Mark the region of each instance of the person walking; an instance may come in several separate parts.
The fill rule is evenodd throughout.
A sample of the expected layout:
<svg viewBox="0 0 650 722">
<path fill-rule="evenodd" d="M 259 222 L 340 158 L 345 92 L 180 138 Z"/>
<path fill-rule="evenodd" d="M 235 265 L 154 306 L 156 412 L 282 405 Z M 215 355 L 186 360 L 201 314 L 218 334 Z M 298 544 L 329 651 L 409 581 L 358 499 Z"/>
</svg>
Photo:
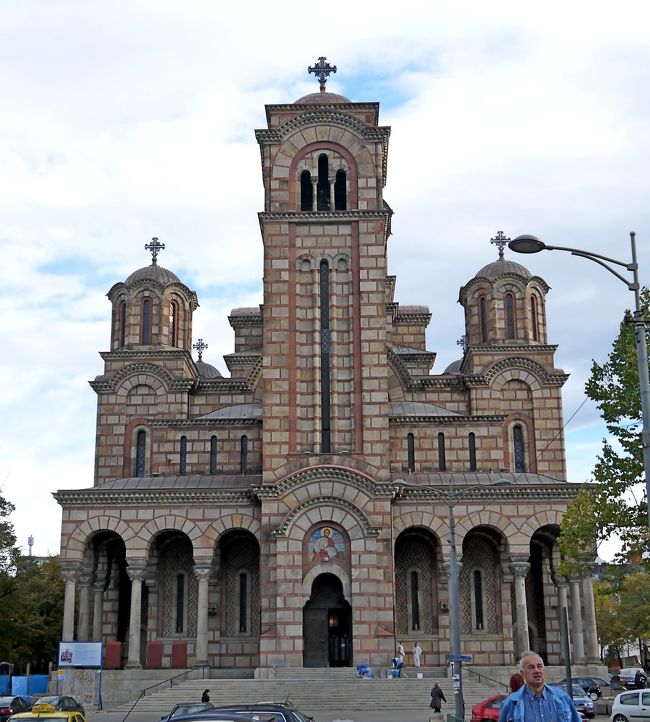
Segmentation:
<svg viewBox="0 0 650 722">
<path fill-rule="evenodd" d="M 520 668 L 524 683 L 522 687 L 508 696 L 502 703 L 498 722 L 576 722 L 580 722 L 580 716 L 568 694 L 563 690 L 557 687 L 551 687 L 545 684 L 545 673 L 544 662 L 538 654 L 532 651 L 525 651 L 521 657 Z"/>
<path fill-rule="evenodd" d="M 201 701 L 203 703 L 208 703 L 210 702 L 209 689 L 205 689 L 202 694 Z"/>
<path fill-rule="evenodd" d="M 431 690 L 431 699 L 430 706 L 436 714 L 441 712 L 441 705 L 442 701 L 447 702 L 443 691 L 440 687 L 438 682 L 435 682 Z"/>
<path fill-rule="evenodd" d="M 404 662 L 405 650 L 403 644 L 400 642 L 398 645 L 397 651 L 397 655 L 400 660 L 400 661 Z"/>
<path fill-rule="evenodd" d="M 414 644 L 412 654 L 413 652 L 413 661 L 416 668 L 421 668 L 421 661 L 422 649 L 417 641 Z"/>
</svg>

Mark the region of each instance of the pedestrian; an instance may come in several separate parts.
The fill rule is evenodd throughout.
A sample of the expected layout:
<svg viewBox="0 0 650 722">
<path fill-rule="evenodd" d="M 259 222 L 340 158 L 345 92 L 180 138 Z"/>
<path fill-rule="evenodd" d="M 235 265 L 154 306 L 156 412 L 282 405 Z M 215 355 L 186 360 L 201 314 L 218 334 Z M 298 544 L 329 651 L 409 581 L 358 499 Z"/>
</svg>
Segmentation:
<svg viewBox="0 0 650 722">
<path fill-rule="evenodd" d="M 499 722 L 538 722 L 542 720 L 546 722 L 580 722 L 580 716 L 568 694 L 563 690 L 557 687 L 551 687 L 545 684 L 545 671 L 544 664 L 540 656 L 532 651 L 525 651 L 522 656 L 520 664 L 520 670 L 525 684 L 516 691 L 512 693 L 502 702 L 499 718 Z"/>
<path fill-rule="evenodd" d="M 210 702 L 209 689 L 205 689 L 202 694 L 201 701 L 203 703 L 208 703 Z"/>
<path fill-rule="evenodd" d="M 524 684 L 524 679 L 520 673 L 514 673 L 510 678 L 509 683 L 510 693 L 514 692 L 521 688 Z"/>
<path fill-rule="evenodd" d="M 399 659 L 403 662 L 404 661 L 405 651 L 403 644 L 400 642 L 398 645 L 397 651 L 397 655 Z"/>
<path fill-rule="evenodd" d="M 641 689 L 645 688 L 645 686 L 647 679 L 643 674 L 641 670 L 637 669 L 635 676 L 635 686 L 637 689 Z"/>
<path fill-rule="evenodd" d="M 447 702 L 443 691 L 440 687 L 438 682 L 435 682 L 431 690 L 431 699 L 430 706 L 436 714 L 441 712 L 441 702 Z"/>
<path fill-rule="evenodd" d="M 413 660 L 415 668 L 421 668 L 421 661 L 422 649 L 416 640 L 413 647 Z"/>
</svg>

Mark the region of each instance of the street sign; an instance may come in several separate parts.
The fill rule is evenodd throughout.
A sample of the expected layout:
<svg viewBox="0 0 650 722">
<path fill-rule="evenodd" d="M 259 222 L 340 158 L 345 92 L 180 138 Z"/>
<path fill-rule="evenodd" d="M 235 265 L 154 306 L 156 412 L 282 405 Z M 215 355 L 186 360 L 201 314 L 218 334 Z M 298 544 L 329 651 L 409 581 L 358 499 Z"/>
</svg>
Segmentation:
<svg viewBox="0 0 650 722">
<path fill-rule="evenodd" d="M 473 655 L 464 655 L 446 654 L 445 657 L 446 661 L 451 662 L 462 662 L 473 663 Z"/>
</svg>

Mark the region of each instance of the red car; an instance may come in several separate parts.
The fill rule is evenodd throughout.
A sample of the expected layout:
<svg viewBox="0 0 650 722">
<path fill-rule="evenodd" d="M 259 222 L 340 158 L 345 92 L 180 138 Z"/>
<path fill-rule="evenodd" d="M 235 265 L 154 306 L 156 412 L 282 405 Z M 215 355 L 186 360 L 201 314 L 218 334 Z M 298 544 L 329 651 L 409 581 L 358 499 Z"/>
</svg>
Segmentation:
<svg viewBox="0 0 650 722">
<path fill-rule="evenodd" d="M 490 697 L 483 701 L 478 703 L 472 707 L 471 716 L 471 722 L 497 722 L 499 717 L 500 709 L 502 702 L 506 699 L 506 695 L 501 694 Z"/>
</svg>

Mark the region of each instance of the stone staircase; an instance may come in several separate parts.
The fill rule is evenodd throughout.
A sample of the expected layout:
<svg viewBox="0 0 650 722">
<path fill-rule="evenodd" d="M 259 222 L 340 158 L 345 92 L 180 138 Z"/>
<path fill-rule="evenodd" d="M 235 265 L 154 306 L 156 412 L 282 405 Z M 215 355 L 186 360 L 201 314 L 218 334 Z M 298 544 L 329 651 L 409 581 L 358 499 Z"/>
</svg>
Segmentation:
<svg viewBox="0 0 650 722">
<path fill-rule="evenodd" d="M 328 669 L 276 669 L 271 679 L 237 679 L 216 677 L 175 682 L 173 686 L 155 690 L 143 697 L 134 708 L 139 712 L 150 711 L 162 714 L 170 710 L 175 703 L 200 701 L 203 690 L 209 688 L 211 701 L 215 706 L 255 701 L 289 701 L 303 712 L 342 710 L 348 711 L 373 710 L 428 709 L 431 687 L 434 681 L 438 681 L 448 700 L 442 712 L 454 713 L 454 696 L 452 682 L 446 675 L 446 669 L 422 669 L 423 678 L 417 678 L 415 670 L 407 669 L 408 677 L 394 679 L 387 677 L 386 670 L 376 670 L 376 676 L 370 679 L 359 679 L 353 668 Z M 479 680 L 466 674 L 463 679 L 466 719 L 470 718 L 472 705 L 494 694 L 504 693 L 504 688 L 486 679 Z M 115 710 L 128 711 L 133 703 L 119 705 Z"/>
</svg>

